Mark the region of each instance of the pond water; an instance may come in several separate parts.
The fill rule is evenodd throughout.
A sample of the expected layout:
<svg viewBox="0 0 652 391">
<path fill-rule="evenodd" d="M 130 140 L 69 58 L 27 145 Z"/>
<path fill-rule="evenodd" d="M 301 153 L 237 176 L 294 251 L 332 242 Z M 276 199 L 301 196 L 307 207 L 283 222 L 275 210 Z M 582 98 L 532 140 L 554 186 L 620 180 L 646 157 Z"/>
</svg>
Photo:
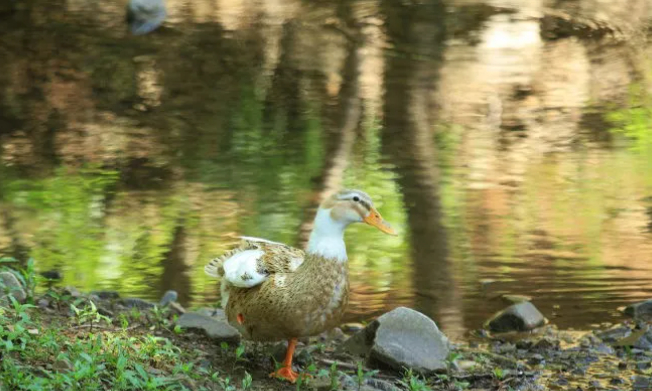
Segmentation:
<svg viewBox="0 0 652 391">
<path fill-rule="evenodd" d="M 381 213 L 401 234 L 392 238 L 363 225 L 347 230 L 353 292 L 347 321 L 366 320 L 400 304 L 425 312 L 453 337 L 462 337 L 507 304 L 500 295 L 527 295 L 558 326 L 580 328 L 619 317 L 617 307 L 652 295 L 652 105 L 649 97 L 649 48 L 643 29 L 652 9 L 648 0 L 614 1 L 432 1 L 167 0 L 168 19 L 162 28 L 146 36 L 130 36 L 124 22 L 125 1 L 35 0 L 28 6 L 8 1 L 0 11 L 0 255 L 35 259 L 38 270 L 61 270 L 64 284 L 84 289 L 115 289 L 124 294 L 156 300 L 167 289 L 176 289 L 184 306 L 213 305 L 219 300 L 218 284 L 203 273 L 203 265 L 235 244 L 239 235 L 257 236 L 303 246 L 317 203 L 330 191 L 344 187 L 364 189 L 373 197 Z M 565 19 L 590 29 L 567 29 Z"/>
</svg>

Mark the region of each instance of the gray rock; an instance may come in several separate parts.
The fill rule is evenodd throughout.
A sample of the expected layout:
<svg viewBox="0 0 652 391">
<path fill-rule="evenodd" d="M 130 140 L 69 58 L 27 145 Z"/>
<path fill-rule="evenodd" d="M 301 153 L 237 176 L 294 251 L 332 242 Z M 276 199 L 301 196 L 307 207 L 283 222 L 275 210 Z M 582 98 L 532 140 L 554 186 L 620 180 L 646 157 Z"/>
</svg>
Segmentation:
<svg viewBox="0 0 652 391">
<path fill-rule="evenodd" d="M 486 322 L 485 327 L 495 332 L 520 331 L 527 331 L 543 325 L 546 321 L 544 316 L 539 311 L 531 302 L 522 302 L 511 306 L 499 312 Z"/>
<path fill-rule="evenodd" d="M 602 340 L 602 341 L 611 343 L 624 338 L 630 335 L 632 331 L 629 327 L 625 326 L 617 326 L 597 333 L 596 336 Z"/>
<path fill-rule="evenodd" d="M 648 390 L 652 389 L 652 379 L 646 376 L 643 376 L 635 375 L 632 384 L 632 389 L 637 391 L 640 390 Z"/>
<path fill-rule="evenodd" d="M 97 291 L 91 291 L 89 294 L 94 295 L 103 300 L 109 300 L 118 299 L 120 298 L 120 294 L 118 292 L 109 290 L 99 290 Z"/>
<path fill-rule="evenodd" d="M 185 329 L 202 331 L 210 338 L 216 341 L 235 342 L 235 343 L 239 342 L 240 338 L 239 332 L 225 321 L 198 313 L 190 312 L 180 316 L 176 324 L 180 327 Z"/>
<path fill-rule="evenodd" d="M 164 0 L 130 0 L 127 7 L 127 20 L 131 32 L 135 35 L 141 35 L 146 34 L 156 29 L 162 24 L 166 17 L 166 10 Z"/>
<path fill-rule="evenodd" d="M 627 346 L 632 347 L 637 349 L 648 350 L 652 350 L 652 330 L 648 327 L 638 330 L 633 331 L 630 335 L 617 341 L 612 345 L 616 346 Z"/>
<path fill-rule="evenodd" d="M 172 311 L 172 313 L 176 313 L 178 316 L 187 312 L 179 303 L 175 302 L 171 302 L 170 304 L 169 302 L 169 307 Z"/>
<path fill-rule="evenodd" d="M 159 307 L 165 307 L 169 305 L 170 303 L 175 302 L 177 301 L 178 295 L 176 291 L 172 290 L 167 290 L 159 302 Z"/>
<path fill-rule="evenodd" d="M 5 306 L 10 304 L 9 295 L 13 296 L 18 302 L 23 303 L 27 300 L 27 295 L 21 284 L 17 278 L 13 273 L 9 272 L 0 272 L 0 304 Z"/>
<path fill-rule="evenodd" d="M 371 378 L 370 378 L 365 381 L 366 385 L 373 388 L 373 389 L 381 391 L 400 391 L 400 388 L 397 387 L 393 384 L 387 381 L 379 379 Z"/>
<path fill-rule="evenodd" d="M 83 295 L 73 286 L 67 286 L 63 288 L 63 293 L 72 297 L 75 298 L 81 297 Z"/>
<path fill-rule="evenodd" d="M 602 354 L 611 355 L 615 354 L 615 350 L 611 346 L 604 344 L 599 344 L 599 345 L 595 347 L 595 351 Z"/>
<path fill-rule="evenodd" d="M 224 311 L 224 310 L 217 308 L 201 308 L 196 311 L 193 312 L 200 314 L 201 314 L 205 316 L 212 317 L 222 321 L 226 323 L 228 323 L 226 315 Z"/>
<path fill-rule="evenodd" d="M 420 372 L 429 372 L 446 369 L 446 359 L 450 350 L 450 344 L 447 338 L 438 328 L 435 322 L 426 316 L 416 311 L 404 307 L 400 307 L 383 315 L 350 338 L 344 344 L 344 349 L 353 355 L 366 355 L 371 363 L 381 363 L 396 369 L 410 368 Z"/>
<path fill-rule="evenodd" d="M 624 313 L 628 315 L 637 319 L 649 320 L 652 319 L 652 299 L 648 300 L 631 304 L 625 308 Z"/>
<path fill-rule="evenodd" d="M 155 304 L 142 299 L 136 298 L 125 298 L 121 300 L 121 304 L 125 307 L 128 308 L 137 308 L 142 310 L 145 309 L 150 309 L 155 307 Z"/>
<path fill-rule="evenodd" d="M 37 301 L 37 305 L 41 308 L 48 308 L 50 305 L 50 301 L 44 298 L 42 298 Z"/>
</svg>

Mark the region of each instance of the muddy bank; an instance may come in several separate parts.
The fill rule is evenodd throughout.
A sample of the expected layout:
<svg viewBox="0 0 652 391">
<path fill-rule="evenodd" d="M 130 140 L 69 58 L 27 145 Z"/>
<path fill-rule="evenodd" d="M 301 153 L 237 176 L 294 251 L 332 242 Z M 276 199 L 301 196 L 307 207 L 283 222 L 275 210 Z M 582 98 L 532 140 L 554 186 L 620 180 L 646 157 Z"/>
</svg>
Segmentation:
<svg viewBox="0 0 652 391">
<path fill-rule="evenodd" d="M 450 341 L 429 318 L 405 307 L 393 310 L 367 325 L 348 324 L 319 336 L 301 340 L 295 355 L 296 369 L 311 376 L 293 385 L 268 377 L 285 352 L 285 343 L 260 344 L 244 341 L 226 321 L 222 310 L 209 308 L 185 309 L 176 302 L 176 292 L 168 291 L 157 304 L 136 298 L 125 298 L 112 291 L 81 292 L 71 287 L 50 289 L 42 295 L 33 295 L 13 273 L 0 273 L 7 293 L 0 301 L 0 337 L 2 361 L 0 379 L 6 389 L 68 389 L 76 384 L 79 389 L 252 390 L 458 390 L 471 389 L 494 390 L 536 390 L 559 389 L 589 390 L 648 389 L 652 387 L 652 331 L 649 327 L 649 302 L 632 306 L 626 311 L 635 318 L 618 324 L 604 323 L 592 330 L 560 330 L 546 320 L 539 321 L 540 312 L 527 301 L 509 307 L 486 322 L 487 329 L 499 327 L 497 332 L 480 329 L 465 341 Z"/>
</svg>

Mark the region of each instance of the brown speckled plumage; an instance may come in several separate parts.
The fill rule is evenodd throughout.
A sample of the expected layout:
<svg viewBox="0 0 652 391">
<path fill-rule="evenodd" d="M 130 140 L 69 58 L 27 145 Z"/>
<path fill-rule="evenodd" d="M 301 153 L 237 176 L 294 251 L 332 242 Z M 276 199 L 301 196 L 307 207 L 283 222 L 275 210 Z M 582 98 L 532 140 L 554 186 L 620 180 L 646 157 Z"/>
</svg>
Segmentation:
<svg viewBox="0 0 652 391">
<path fill-rule="evenodd" d="M 239 329 L 245 338 L 258 341 L 271 341 L 316 335 L 335 326 L 339 323 L 348 302 L 349 287 L 347 262 L 326 259 L 279 243 L 244 240 L 239 247 L 211 262 L 219 268 L 222 262 L 238 252 L 253 249 L 265 252 L 257 266 L 258 271 L 265 270 L 269 277 L 262 284 L 249 288 L 238 288 L 223 279 L 222 294 L 228 295 L 225 311 L 230 324 Z M 242 325 L 237 322 L 238 314 L 242 314 L 244 321 Z"/>
<path fill-rule="evenodd" d="M 271 376 L 294 382 L 301 376 L 292 369 L 292 361 L 298 337 L 313 336 L 333 327 L 339 323 L 348 303 L 349 290 L 347 256 L 344 240 L 344 231 L 349 224 L 363 222 L 388 234 L 395 235 L 395 231 L 384 221 L 367 194 L 359 190 L 344 190 L 324 199 L 317 211 L 306 252 L 283 244 L 246 236 L 238 247 L 209 263 L 205 268 L 207 274 L 221 279 L 222 301 L 229 323 L 238 329 L 245 338 L 258 341 L 288 340 L 287 352 L 282 364 Z"/>
</svg>

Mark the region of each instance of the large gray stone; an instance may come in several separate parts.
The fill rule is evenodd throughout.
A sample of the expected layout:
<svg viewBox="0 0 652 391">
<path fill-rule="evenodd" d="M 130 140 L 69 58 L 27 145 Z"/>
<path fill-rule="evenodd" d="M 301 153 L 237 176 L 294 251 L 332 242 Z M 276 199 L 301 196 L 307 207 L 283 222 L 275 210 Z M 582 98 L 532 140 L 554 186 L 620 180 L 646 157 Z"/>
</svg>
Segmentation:
<svg viewBox="0 0 652 391">
<path fill-rule="evenodd" d="M 539 310 L 530 302 L 523 302 L 513 305 L 499 312 L 486 322 L 486 326 L 492 331 L 497 332 L 520 331 L 528 331 L 545 324 L 546 320 Z"/>
<path fill-rule="evenodd" d="M 9 272 L 0 272 L 0 305 L 9 305 L 10 302 L 9 295 L 13 296 L 18 302 L 23 303 L 27 300 L 27 295 L 21 284 L 17 278 L 13 273 Z"/>
<path fill-rule="evenodd" d="M 448 339 L 438 328 L 435 322 L 423 314 L 405 307 L 399 307 L 383 315 L 357 333 L 344 343 L 344 349 L 352 354 L 367 356 L 371 364 L 380 364 L 397 369 L 410 368 L 419 372 L 431 372 L 446 369 L 446 359 L 449 355 L 450 345 Z"/>
<path fill-rule="evenodd" d="M 625 308 L 624 313 L 637 319 L 646 320 L 652 320 L 652 299 L 648 300 L 635 303 L 629 305 Z"/>
<path fill-rule="evenodd" d="M 175 324 L 184 329 L 203 331 L 209 338 L 217 341 L 234 342 L 239 342 L 240 338 L 239 332 L 225 321 L 214 317 L 208 316 L 198 313 L 191 312 L 181 315 Z"/>
</svg>

